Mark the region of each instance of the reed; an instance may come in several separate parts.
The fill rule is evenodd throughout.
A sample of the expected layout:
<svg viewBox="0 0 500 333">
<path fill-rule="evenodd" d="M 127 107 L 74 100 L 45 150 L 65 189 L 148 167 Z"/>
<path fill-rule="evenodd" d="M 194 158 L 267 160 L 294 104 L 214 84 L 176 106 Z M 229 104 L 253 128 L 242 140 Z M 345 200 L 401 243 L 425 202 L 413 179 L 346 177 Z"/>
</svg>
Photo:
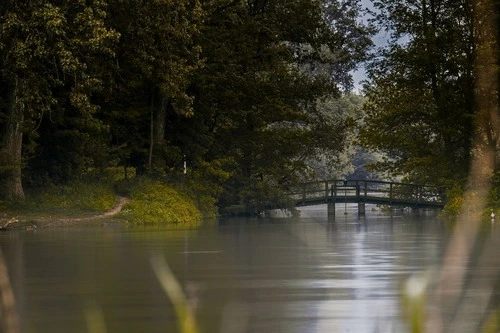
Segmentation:
<svg viewBox="0 0 500 333">
<path fill-rule="evenodd" d="M 0 312 L 2 316 L 1 324 L 3 328 L 3 332 L 8 333 L 20 333 L 19 316 L 16 307 L 16 303 L 14 293 L 10 282 L 7 265 L 3 255 L 3 253 L 0 249 Z"/>
<path fill-rule="evenodd" d="M 156 255 L 151 258 L 151 263 L 153 270 L 161 285 L 165 293 L 173 305 L 177 318 L 178 325 L 180 333 L 199 333 L 195 315 L 197 302 L 194 298 L 193 300 L 194 294 L 190 300 L 183 291 L 179 283 L 170 269 L 164 258 L 158 255 Z"/>
</svg>

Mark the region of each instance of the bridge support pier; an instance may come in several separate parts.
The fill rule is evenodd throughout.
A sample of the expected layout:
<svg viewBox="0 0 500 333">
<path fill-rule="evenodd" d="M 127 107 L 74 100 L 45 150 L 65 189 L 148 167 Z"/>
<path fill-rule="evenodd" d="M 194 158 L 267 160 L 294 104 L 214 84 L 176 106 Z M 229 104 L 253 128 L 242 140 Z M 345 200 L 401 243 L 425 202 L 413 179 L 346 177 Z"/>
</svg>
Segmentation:
<svg viewBox="0 0 500 333">
<path fill-rule="evenodd" d="M 364 218 L 365 214 L 365 203 L 363 202 L 359 202 L 358 205 L 358 216 L 363 216 Z"/>
<path fill-rule="evenodd" d="M 330 221 L 330 219 L 334 220 L 335 218 L 335 203 L 329 202 L 327 205 L 327 210 L 328 218 Z"/>
</svg>

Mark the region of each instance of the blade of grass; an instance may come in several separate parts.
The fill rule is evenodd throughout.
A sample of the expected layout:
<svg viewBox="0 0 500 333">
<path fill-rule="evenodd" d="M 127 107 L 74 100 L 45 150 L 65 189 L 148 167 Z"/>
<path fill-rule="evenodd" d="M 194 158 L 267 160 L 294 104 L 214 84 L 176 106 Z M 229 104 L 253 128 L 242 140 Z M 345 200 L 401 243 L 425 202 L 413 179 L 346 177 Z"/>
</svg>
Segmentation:
<svg viewBox="0 0 500 333">
<path fill-rule="evenodd" d="M 103 312 L 97 303 L 93 302 L 87 302 L 85 308 L 85 317 L 87 325 L 88 331 L 90 333 L 107 333 L 106 325 L 105 322 Z"/>
<path fill-rule="evenodd" d="M 0 300 L 2 319 L 2 325 L 5 333 L 19 333 L 20 331 L 19 321 L 18 314 L 16 310 L 15 297 L 11 285 L 8 273 L 8 269 L 2 252 L 0 249 Z"/>
<path fill-rule="evenodd" d="M 198 330 L 195 317 L 194 310 L 190 305 L 180 285 L 163 257 L 159 255 L 155 255 L 150 259 L 153 270 L 159 281 L 164 291 L 172 303 L 174 307 L 176 314 L 180 332 L 183 333 L 198 333 Z"/>
</svg>

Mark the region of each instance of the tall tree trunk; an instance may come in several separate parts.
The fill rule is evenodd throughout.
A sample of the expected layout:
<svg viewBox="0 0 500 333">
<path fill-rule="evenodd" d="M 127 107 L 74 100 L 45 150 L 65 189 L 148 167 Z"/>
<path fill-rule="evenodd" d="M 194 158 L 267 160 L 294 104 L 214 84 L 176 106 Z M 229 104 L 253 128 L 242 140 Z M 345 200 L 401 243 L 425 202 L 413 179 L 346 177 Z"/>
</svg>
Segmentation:
<svg viewBox="0 0 500 333">
<path fill-rule="evenodd" d="M 162 98 L 159 106 L 155 115 L 154 130 L 154 139 L 157 145 L 161 146 L 165 144 L 165 135 L 166 125 L 167 113 L 170 104 L 167 98 Z"/>
<path fill-rule="evenodd" d="M 150 144 L 149 148 L 148 165 L 148 172 L 152 172 L 152 164 L 154 147 L 155 143 L 154 138 L 154 115 L 155 93 L 154 89 L 153 89 L 150 106 Z"/>
<path fill-rule="evenodd" d="M 477 113 L 477 140 L 479 145 L 487 148 L 485 153 L 491 160 L 491 167 L 493 171 L 498 169 L 498 154 L 500 147 L 500 107 L 499 103 L 500 85 L 500 45 L 498 27 L 499 21 L 499 17 L 493 0 L 476 1 L 475 5 L 476 23 L 476 43 L 477 47 L 476 62 L 476 72 L 477 82 L 475 92 L 478 112 Z"/>
<path fill-rule="evenodd" d="M 24 200 L 24 193 L 22 183 L 22 124 L 24 119 L 23 108 L 23 104 L 18 101 L 19 92 L 22 88 L 22 81 L 16 77 L 10 85 L 9 107 L 7 111 L 6 123 L 0 148 L 0 198 L 10 200 Z"/>
<path fill-rule="evenodd" d="M 161 168 L 164 163 L 158 153 L 161 151 L 165 144 L 165 135 L 167 114 L 171 105 L 168 99 L 164 97 L 156 98 L 161 102 L 155 103 L 154 94 L 151 101 L 150 118 L 150 141 L 148 165 L 149 171 L 152 172 L 156 168 Z"/>
</svg>

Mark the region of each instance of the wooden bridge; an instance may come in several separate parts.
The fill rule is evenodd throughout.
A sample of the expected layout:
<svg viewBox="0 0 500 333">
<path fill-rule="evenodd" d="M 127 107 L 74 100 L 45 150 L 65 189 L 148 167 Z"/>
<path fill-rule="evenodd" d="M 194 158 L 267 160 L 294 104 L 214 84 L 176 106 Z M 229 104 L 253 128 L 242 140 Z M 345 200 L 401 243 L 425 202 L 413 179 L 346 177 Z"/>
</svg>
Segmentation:
<svg viewBox="0 0 500 333">
<path fill-rule="evenodd" d="M 329 180 L 312 182 L 300 184 L 299 186 L 291 191 L 291 195 L 296 201 L 296 207 L 324 204 L 328 204 L 328 216 L 335 216 L 335 203 L 357 203 L 359 215 L 364 215 L 365 211 L 365 204 L 371 204 L 408 207 L 417 208 L 443 208 L 445 199 L 443 188 L 433 186 L 394 182 L 369 180 Z"/>
</svg>

